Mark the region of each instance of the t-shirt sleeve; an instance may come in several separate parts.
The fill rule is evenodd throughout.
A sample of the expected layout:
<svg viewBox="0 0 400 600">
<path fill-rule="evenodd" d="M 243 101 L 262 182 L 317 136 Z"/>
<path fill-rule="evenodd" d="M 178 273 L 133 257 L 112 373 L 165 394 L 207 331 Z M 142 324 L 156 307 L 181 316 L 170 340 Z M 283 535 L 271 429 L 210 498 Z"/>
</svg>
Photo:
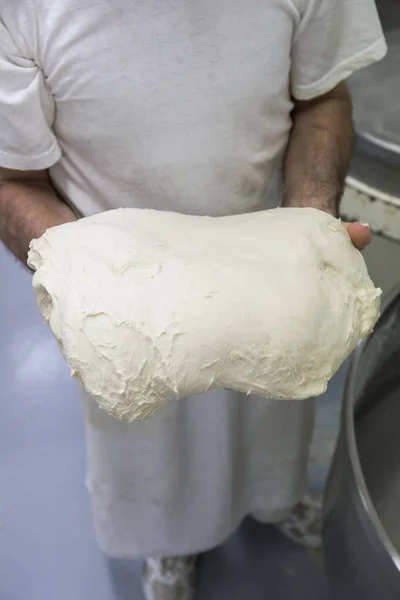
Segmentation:
<svg viewBox="0 0 400 600">
<path fill-rule="evenodd" d="M 61 151 L 56 138 L 52 130 L 52 124 L 54 117 L 54 107 L 52 97 L 46 85 L 43 73 L 29 56 L 29 51 L 22 47 L 22 42 L 16 39 L 17 34 L 12 35 L 0 14 L 0 166 L 11 169 L 26 170 L 38 170 L 48 168 L 59 160 Z"/>
<path fill-rule="evenodd" d="M 291 92 L 295 99 L 308 100 L 326 93 L 357 70 L 383 58 L 387 51 L 387 47 L 374 0 L 303 0 L 302 12 L 294 34 L 292 52 Z"/>
</svg>

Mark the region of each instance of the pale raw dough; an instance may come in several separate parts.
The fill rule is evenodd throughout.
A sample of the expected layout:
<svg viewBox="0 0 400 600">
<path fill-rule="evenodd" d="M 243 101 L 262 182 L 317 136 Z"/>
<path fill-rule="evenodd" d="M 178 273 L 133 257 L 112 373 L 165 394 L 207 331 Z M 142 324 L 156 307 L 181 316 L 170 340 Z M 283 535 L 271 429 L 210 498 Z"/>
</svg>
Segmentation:
<svg viewBox="0 0 400 600">
<path fill-rule="evenodd" d="M 378 317 L 381 291 L 374 287 L 360 253 L 354 249 L 342 223 L 321 211 L 302 209 L 278 209 L 245 215 L 214 218 L 187 216 L 173 213 L 134 209 L 115 210 L 50 229 L 38 240 L 32 240 L 28 263 L 36 271 L 33 282 L 39 310 L 49 324 L 74 375 L 105 410 L 123 421 L 142 419 L 157 410 L 171 397 L 182 397 L 220 387 L 281 399 L 301 399 L 318 395 L 325 391 L 327 383 L 360 339 L 371 331 Z"/>
</svg>

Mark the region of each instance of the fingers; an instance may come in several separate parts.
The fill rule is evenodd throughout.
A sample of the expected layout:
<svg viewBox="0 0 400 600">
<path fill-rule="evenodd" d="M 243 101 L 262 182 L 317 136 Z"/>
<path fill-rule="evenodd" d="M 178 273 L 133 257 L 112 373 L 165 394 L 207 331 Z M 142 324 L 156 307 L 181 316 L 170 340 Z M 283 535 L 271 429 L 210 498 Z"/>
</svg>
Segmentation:
<svg viewBox="0 0 400 600">
<path fill-rule="evenodd" d="M 349 235 L 354 246 L 359 250 L 363 250 L 371 241 L 371 232 L 369 226 L 357 222 L 353 223 L 342 223 L 346 228 Z"/>
</svg>

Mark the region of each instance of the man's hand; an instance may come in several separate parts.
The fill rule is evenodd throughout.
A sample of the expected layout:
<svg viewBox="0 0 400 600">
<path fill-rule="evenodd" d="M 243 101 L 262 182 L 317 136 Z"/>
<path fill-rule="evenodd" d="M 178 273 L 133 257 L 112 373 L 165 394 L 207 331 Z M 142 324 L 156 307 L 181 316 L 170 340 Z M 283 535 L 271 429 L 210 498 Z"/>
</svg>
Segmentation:
<svg viewBox="0 0 400 600">
<path fill-rule="evenodd" d="M 351 98 L 345 83 L 341 83 L 324 96 L 307 101 L 294 101 L 293 124 L 284 163 L 284 175 L 285 189 L 283 205 L 287 207 L 313 207 L 327 212 L 337 218 L 346 176 L 349 170 L 354 141 L 354 131 Z M 371 241 L 370 229 L 360 223 L 343 223 L 355 247 L 360 250 L 364 249 Z"/>
<path fill-rule="evenodd" d="M 371 234 L 369 226 L 362 224 L 358 222 L 352 223 L 343 223 L 349 235 L 354 246 L 359 250 L 363 250 L 371 241 Z"/>
<path fill-rule="evenodd" d="M 29 242 L 34 238 L 40 237 L 46 229 L 70 221 L 74 221 L 76 217 L 71 210 L 58 196 L 53 187 L 46 171 L 20 171 L 2 168 L 0 166 L 0 240 L 26 265 Z"/>
</svg>

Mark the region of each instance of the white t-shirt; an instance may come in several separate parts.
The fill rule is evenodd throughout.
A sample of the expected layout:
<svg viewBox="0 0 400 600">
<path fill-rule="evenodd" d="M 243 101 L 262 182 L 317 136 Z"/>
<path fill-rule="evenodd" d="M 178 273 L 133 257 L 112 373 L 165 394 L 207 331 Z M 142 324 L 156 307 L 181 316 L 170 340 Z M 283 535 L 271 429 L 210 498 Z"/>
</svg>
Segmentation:
<svg viewBox="0 0 400 600">
<path fill-rule="evenodd" d="M 0 166 L 17 169 L 50 169 L 54 184 L 84 216 L 117 206 L 168 209 L 188 213 L 219 215 L 251 211 L 278 205 L 280 197 L 282 159 L 291 127 L 292 97 L 305 100 L 323 94 L 354 71 L 385 55 L 386 47 L 373 0 L 36 0 L 2 0 L 0 8 Z"/>
</svg>

